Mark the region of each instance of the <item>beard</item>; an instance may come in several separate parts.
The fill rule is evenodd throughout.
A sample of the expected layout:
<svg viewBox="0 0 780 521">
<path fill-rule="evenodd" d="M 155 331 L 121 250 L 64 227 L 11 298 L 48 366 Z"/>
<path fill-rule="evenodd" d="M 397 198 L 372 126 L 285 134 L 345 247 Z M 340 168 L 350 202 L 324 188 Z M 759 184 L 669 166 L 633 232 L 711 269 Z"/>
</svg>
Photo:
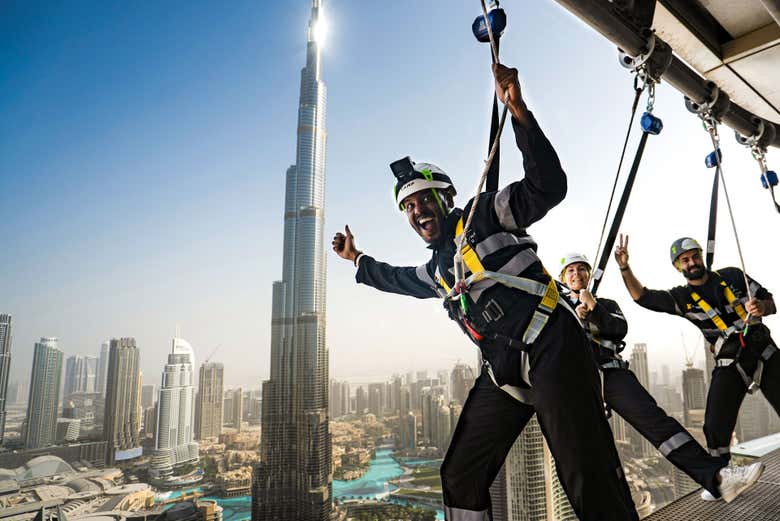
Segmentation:
<svg viewBox="0 0 780 521">
<path fill-rule="evenodd" d="M 706 273 L 706 269 L 702 266 L 695 266 L 689 270 L 682 269 L 683 276 L 688 280 L 697 280 L 703 278 Z"/>
</svg>

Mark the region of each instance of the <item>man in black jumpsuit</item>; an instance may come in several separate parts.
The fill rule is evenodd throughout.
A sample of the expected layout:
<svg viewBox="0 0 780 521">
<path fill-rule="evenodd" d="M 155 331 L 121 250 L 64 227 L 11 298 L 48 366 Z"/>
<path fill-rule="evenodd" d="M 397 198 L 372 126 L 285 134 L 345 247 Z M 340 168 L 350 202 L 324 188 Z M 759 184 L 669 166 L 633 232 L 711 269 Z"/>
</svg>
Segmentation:
<svg viewBox="0 0 780 521">
<path fill-rule="evenodd" d="M 638 519 L 602 407 L 599 377 L 583 331 L 572 309 L 559 297 L 556 287 L 536 255 L 536 245 L 525 230 L 565 197 L 567 180 L 555 152 L 521 98 L 516 70 L 494 65 L 498 93 L 511 112 L 516 142 L 524 157 L 525 178 L 497 192 L 481 193 L 471 227 L 466 230 L 466 245 L 461 250 L 468 273 L 487 272 L 503 274 L 526 290 L 520 290 L 488 278 L 470 285 L 463 299 L 446 299 L 451 316 L 478 345 L 486 363 L 466 401 L 441 469 L 446 520 L 455 521 L 483 521 L 492 519 L 489 489 L 514 441 L 535 412 L 555 459 L 558 475 L 577 515 L 584 521 L 625 521 Z M 448 177 L 436 165 L 413 163 L 407 158 L 390 165 L 397 178 L 395 197 L 412 226 L 433 251 L 430 261 L 418 267 L 395 267 L 376 260 L 356 249 L 349 227 L 334 237 L 333 250 L 358 266 L 357 281 L 385 291 L 421 298 L 443 297 L 456 285 L 453 264 L 457 237 L 474 201 L 469 201 L 463 211 L 452 207 L 454 189 Z"/>
<path fill-rule="evenodd" d="M 728 464 L 719 457 L 708 454 L 683 426 L 659 407 L 654 399 L 628 367 L 628 362 L 623 360 L 620 354 L 625 344 L 623 340 L 627 333 L 627 322 L 617 302 L 604 298 L 595 298 L 587 289 L 590 278 L 591 267 L 583 254 L 571 253 L 563 257 L 560 278 L 570 291 L 568 297 L 585 328 L 603 375 L 603 391 L 605 404 L 627 421 L 665 457 L 708 491 L 713 498 L 722 498 L 729 503 L 750 485 L 743 478 L 751 473 L 741 467 L 733 469 L 725 468 Z"/>
<path fill-rule="evenodd" d="M 710 454 L 719 457 L 727 464 L 730 458 L 730 443 L 740 407 L 746 393 L 760 388 L 775 410 L 780 412 L 780 356 L 767 328 L 761 322 L 761 317 L 775 313 L 776 309 L 771 293 L 737 268 L 727 268 L 717 271 L 710 271 L 705 268 L 700 245 L 692 238 L 680 238 L 672 244 L 670 255 L 672 263 L 689 282 L 684 286 L 678 286 L 666 291 L 646 289 L 639 281 L 629 266 L 628 237 L 622 237 L 614 255 L 632 299 L 645 308 L 684 317 L 701 330 L 716 360 L 716 366 L 713 371 L 705 411 L 704 432 Z M 749 468 L 744 478 L 750 482 L 757 480 L 763 468 L 760 463 Z M 745 279 L 751 288 L 749 294 Z M 740 474 L 746 472 L 730 469 Z M 745 335 L 746 321 L 749 325 Z"/>
</svg>

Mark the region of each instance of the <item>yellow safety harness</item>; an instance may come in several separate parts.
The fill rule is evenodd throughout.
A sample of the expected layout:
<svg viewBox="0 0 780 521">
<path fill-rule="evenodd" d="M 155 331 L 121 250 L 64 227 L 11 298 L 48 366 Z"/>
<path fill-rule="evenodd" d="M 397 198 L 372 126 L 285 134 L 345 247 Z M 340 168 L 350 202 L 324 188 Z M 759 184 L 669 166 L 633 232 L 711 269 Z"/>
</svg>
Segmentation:
<svg viewBox="0 0 780 521">
<path fill-rule="evenodd" d="M 715 325 L 726 337 L 737 329 L 737 325 L 727 326 L 717 309 L 714 308 L 708 303 L 695 291 L 691 291 L 690 295 L 695 304 L 699 306 L 701 309 Z M 720 285 L 723 289 L 724 295 L 729 305 L 731 305 L 742 321 L 747 320 L 747 313 L 742 303 L 737 301 L 737 298 L 729 286 L 725 281 L 720 280 Z"/>
<path fill-rule="evenodd" d="M 555 282 L 551 277 L 546 285 L 535 280 L 508 274 L 486 271 L 475 249 L 464 240 L 460 251 L 463 261 L 471 274 L 467 281 L 470 285 L 485 279 L 491 279 L 504 285 L 534 295 L 542 297 L 523 336 L 522 341 L 527 344 L 534 342 L 541 333 L 561 298 Z M 449 296 L 453 291 L 441 276 L 437 276 L 437 281 Z M 457 223 L 455 233 L 456 237 L 460 236 L 465 228 L 462 216 Z M 470 323 L 464 322 L 472 336 L 481 336 Z"/>
<path fill-rule="evenodd" d="M 719 312 L 708 303 L 696 291 L 691 291 L 691 298 L 710 319 L 721 332 L 721 337 L 714 346 L 714 354 L 717 355 L 726 339 L 733 333 L 748 325 L 748 314 L 743 306 L 727 283 L 721 279 L 719 283 L 723 289 L 723 293 L 728 303 L 734 309 L 742 323 L 736 322 L 729 327 L 725 322 Z M 765 362 L 773 355 L 776 349 L 771 342 L 764 349 L 760 356 L 755 370 L 752 375 L 747 374 L 736 356 L 732 362 L 747 388 L 748 393 L 753 394 L 760 386 Z M 742 333 L 740 333 L 740 345 L 744 348 L 746 344 Z M 724 364 L 732 358 L 715 361 Z"/>
</svg>

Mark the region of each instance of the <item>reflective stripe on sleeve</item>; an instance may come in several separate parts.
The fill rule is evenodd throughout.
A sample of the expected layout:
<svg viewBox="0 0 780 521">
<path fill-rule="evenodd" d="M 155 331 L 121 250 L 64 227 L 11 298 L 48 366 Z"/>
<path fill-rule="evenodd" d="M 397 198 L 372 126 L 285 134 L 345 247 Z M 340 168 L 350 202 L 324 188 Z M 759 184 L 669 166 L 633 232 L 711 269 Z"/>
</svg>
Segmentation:
<svg viewBox="0 0 780 521">
<path fill-rule="evenodd" d="M 693 438 L 686 432 L 679 432 L 671 437 L 660 445 L 658 448 L 659 452 L 666 457 L 672 452 L 690 441 L 693 441 Z"/>
</svg>

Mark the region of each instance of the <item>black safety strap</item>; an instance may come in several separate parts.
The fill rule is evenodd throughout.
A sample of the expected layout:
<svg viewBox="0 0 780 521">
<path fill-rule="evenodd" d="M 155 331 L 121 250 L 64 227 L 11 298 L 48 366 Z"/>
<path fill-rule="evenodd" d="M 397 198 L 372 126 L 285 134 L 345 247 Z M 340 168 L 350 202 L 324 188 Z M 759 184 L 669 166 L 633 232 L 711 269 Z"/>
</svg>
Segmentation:
<svg viewBox="0 0 780 521">
<path fill-rule="evenodd" d="M 598 255 L 602 245 L 605 231 L 617 186 L 626 152 L 638 105 L 641 96 L 644 89 L 636 86 L 636 79 L 634 88 L 635 96 L 632 105 L 630 118 L 623 145 L 609 200 L 607 208 L 604 217 L 598 245 L 596 249 L 596 256 Z M 599 257 L 594 257 L 595 261 Z"/>
<path fill-rule="evenodd" d="M 500 142 L 496 146 L 495 154 L 487 174 L 486 183 L 486 192 L 493 192 L 498 190 L 500 166 Z M 496 137 L 499 127 L 499 115 L 497 95 L 494 92 L 490 133 L 490 138 L 488 144 L 488 153 L 490 153 L 490 148 Z M 495 40 L 496 52 L 498 52 L 500 40 L 499 36 L 495 34 Z"/>
<path fill-rule="evenodd" d="M 720 171 L 720 166 L 717 166 L 714 177 L 713 182 L 710 207 L 706 253 L 706 263 L 708 271 L 711 271 L 714 260 L 716 235 L 718 200 Z"/>
<path fill-rule="evenodd" d="M 643 131 L 634 159 L 631 169 L 628 175 L 624 189 L 613 219 L 609 234 L 602 250 L 601 251 L 597 268 L 594 274 L 594 280 L 591 293 L 595 296 L 615 242 L 627 205 L 630 195 L 641 161 L 649 133 Z"/>
<path fill-rule="evenodd" d="M 768 190 L 769 188 L 772 197 L 775 208 L 776 209 L 779 214 L 780 212 L 780 204 L 778 204 L 775 193 L 774 188 L 774 186 L 770 185 L 769 186 L 768 178 L 766 179 L 768 186 Z"/>
</svg>

